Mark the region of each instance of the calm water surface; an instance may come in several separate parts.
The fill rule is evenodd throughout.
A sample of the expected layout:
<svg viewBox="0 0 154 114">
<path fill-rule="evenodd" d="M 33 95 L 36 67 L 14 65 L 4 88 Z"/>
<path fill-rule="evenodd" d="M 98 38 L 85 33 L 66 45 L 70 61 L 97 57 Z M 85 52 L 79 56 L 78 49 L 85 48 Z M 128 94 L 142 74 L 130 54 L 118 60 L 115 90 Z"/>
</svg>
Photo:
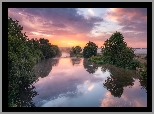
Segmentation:
<svg viewBox="0 0 154 114">
<path fill-rule="evenodd" d="M 145 80 L 141 80 L 135 72 L 133 71 L 121 69 L 110 65 L 105 65 L 101 67 L 96 65 L 92 65 L 92 63 L 88 62 L 87 59 L 79 58 L 59 58 L 55 59 L 50 59 L 42 61 L 35 66 L 35 74 L 39 77 L 39 81 L 34 84 L 35 91 L 39 94 L 32 99 L 36 107 L 147 107 L 147 96 L 146 89 L 147 89 Z M 65 57 L 67 54 L 62 53 Z"/>
</svg>

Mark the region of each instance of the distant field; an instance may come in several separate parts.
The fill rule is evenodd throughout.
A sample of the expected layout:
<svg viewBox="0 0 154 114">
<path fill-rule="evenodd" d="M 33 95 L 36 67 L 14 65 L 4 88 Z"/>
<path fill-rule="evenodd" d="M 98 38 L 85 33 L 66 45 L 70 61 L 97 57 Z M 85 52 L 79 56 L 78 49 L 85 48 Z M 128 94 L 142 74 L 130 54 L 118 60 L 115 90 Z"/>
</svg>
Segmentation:
<svg viewBox="0 0 154 114">
<path fill-rule="evenodd" d="M 136 49 L 134 53 L 137 54 L 147 54 L 147 49 Z M 97 51 L 97 53 L 101 53 L 101 50 L 100 47 Z"/>
</svg>

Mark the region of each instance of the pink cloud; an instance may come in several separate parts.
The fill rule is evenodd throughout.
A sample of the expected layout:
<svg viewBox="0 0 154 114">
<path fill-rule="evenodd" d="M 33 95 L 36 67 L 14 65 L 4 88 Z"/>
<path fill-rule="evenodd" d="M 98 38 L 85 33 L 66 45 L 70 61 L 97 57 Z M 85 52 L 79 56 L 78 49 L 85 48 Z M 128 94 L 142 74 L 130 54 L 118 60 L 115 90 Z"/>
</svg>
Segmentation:
<svg viewBox="0 0 154 114">
<path fill-rule="evenodd" d="M 85 19 L 84 16 L 80 15 L 77 14 L 77 9 L 72 8 L 68 8 L 62 9 L 61 8 L 55 9 L 50 9 L 42 8 L 44 9 L 34 8 L 8 8 L 8 16 L 19 21 L 19 24 L 23 26 L 23 32 L 26 32 L 26 35 L 30 38 L 39 38 L 43 37 L 49 39 L 51 43 L 52 42 L 57 42 L 57 43 L 64 39 L 68 41 L 73 40 L 77 42 L 73 44 L 75 45 L 78 44 L 79 40 L 82 45 L 83 48 L 83 43 L 87 43 L 88 41 L 92 41 L 96 43 L 99 47 L 103 45 L 104 41 L 110 37 L 115 31 L 108 31 L 112 33 L 109 34 L 102 31 L 103 32 L 96 32 L 94 33 L 98 35 L 92 35 L 90 32 L 97 27 L 102 26 L 96 22 L 104 22 L 103 18 L 94 16 L 89 17 L 89 19 Z M 130 46 L 134 47 L 136 46 L 136 42 L 141 42 L 137 44 L 140 47 L 147 47 L 146 42 L 147 34 L 146 30 L 147 22 L 147 15 L 145 10 L 143 9 L 138 9 L 118 8 L 115 8 L 111 9 L 106 13 L 104 17 L 116 22 L 121 26 L 123 26 L 120 30 L 121 32 L 124 36 L 126 41 Z M 133 32 L 129 33 L 130 30 L 134 31 Z M 32 34 L 34 33 L 39 33 L 37 34 Z M 65 45 L 68 46 L 72 46 L 70 45 Z M 63 44 L 59 44 L 59 46 L 61 45 Z"/>
</svg>

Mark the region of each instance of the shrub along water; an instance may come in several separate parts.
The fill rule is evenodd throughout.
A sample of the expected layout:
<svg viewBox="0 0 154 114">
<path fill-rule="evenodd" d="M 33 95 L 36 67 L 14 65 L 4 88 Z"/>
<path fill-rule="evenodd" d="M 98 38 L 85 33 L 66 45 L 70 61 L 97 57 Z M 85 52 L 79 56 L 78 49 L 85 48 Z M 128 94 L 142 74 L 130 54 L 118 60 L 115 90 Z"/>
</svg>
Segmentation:
<svg viewBox="0 0 154 114">
<path fill-rule="evenodd" d="M 97 54 L 97 50 L 98 46 L 93 42 L 91 42 L 89 41 L 86 45 L 83 50 L 83 56 L 84 58 L 88 58 L 92 56 L 96 56 Z"/>
<path fill-rule="evenodd" d="M 92 57 L 88 60 L 90 60 L 98 64 L 102 64 L 109 63 L 114 65 L 118 67 L 121 67 L 129 69 L 136 69 L 136 67 L 139 67 L 139 62 L 133 59 L 135 56 L 133 48 L 129 47 L 128 47 L 126 42 L 124 42 L 124 38 L 122 34 L 121 33 L 116 31 L 111 37 L 104 42 L 104 45 L 101 52 L 102 52 L 102 56 L 98 57 Z"/>
<path fill-rule="evenodd" d="M 82 49 L 80 46 L 75 46 L 77 47 L 72 47 L 70 51 L 70 57 L 78 56 L 77 57 L 79 56 L 80 58 L 81 54 L 80 51 L 81 53 Z"/>
<path fill-rule="evenodd" d="M 33 66 L 40 60 L 45 58 L 45 59 L 57 56 L 61 56 L 61 53 L 57 45 L 51 45 L 47 39 L 42 38 L 38 39 L 40 40 L 34 39 L 29 40 L 25 34 L 26 33 L 22 33 L 23 27 L 20 25 L 18 25 L 18 21 L 11 18 L 8 18 L 8 105 L 9 107 L 13 106 L 17 106 L 16 104 L 20 104 L 18 98 L 20 95 L 20 94 L 22 90 L 27 88 L 36 81 L 37 77 L 34 74 L 33 70 Z"/>
</svg>

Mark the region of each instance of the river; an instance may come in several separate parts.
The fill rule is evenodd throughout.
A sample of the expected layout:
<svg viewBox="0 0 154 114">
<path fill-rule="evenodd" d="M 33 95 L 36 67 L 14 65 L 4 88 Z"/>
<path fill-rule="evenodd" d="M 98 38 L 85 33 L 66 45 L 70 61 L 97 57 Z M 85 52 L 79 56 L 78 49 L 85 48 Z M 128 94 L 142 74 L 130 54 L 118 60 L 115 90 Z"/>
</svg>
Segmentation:
<svg viewBox="0 0 154 114">
<path fill-rule="evenodd" d="M 38 81 L 34 84 L 36 93 L 39 94 L 32 98 L 32 102 L 34 103 L 36 107 L 147 107 L 147 85 L 146 81 L 141 79 L 134 71 L 122 69 L 115 67 L 111 65 L 105 65 L 101 66 L 94 65 L 86 59 L 80 58 L 56 58 L 44 60 L 39 63 L 35 66 L 35 73 L 38 77 Z M 69 56 L 69 53 L 63 53 L 62 57 Z"/>
</svg>

